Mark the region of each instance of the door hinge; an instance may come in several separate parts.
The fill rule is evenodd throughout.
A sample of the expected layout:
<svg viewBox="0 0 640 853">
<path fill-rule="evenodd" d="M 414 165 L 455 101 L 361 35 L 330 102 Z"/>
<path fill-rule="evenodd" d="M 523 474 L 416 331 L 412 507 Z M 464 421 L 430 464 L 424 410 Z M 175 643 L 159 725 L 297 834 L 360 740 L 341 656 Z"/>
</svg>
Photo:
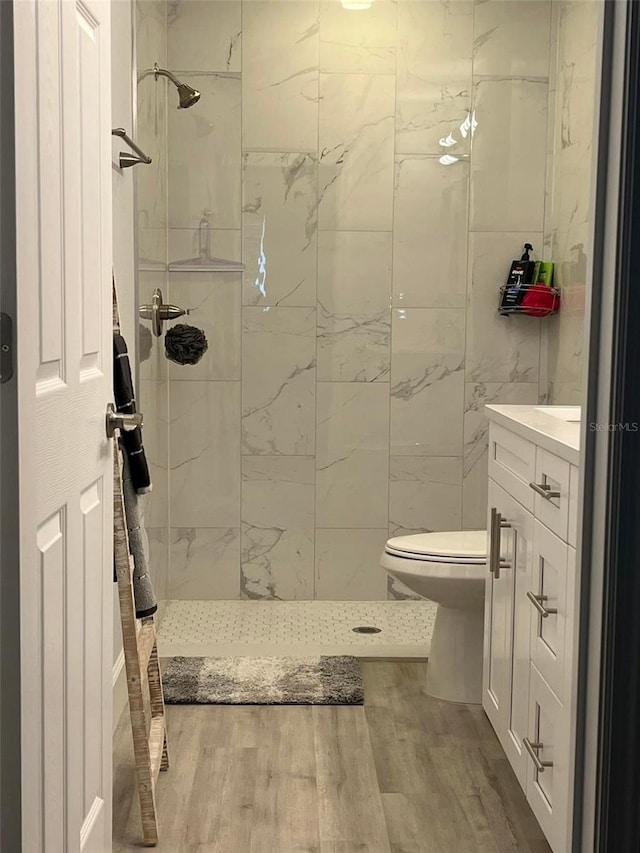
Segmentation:
<svg viewBox="0 0 640 853">
<path fill-rule="evenodd" d="M 11 317 L 8 314 L 0 312 L 0 383 L 6 383 L 13 377 L 13 325 Z"/>
</svg>

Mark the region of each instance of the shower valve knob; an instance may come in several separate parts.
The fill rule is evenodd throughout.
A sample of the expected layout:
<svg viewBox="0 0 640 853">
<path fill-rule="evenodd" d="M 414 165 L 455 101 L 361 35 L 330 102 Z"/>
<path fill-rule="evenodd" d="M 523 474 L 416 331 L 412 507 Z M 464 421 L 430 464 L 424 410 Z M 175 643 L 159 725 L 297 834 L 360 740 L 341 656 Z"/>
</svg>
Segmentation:
<svg viewBox="0 0 640 853">
<path fill-rule="evenodd" d="M 161 289 L 155 288 L 152 298 L 152 303 L 149 305 L 143 305 L 139 307 L 139 317 L 142 319 L 151 320 L 154 335 L 157 337 L 161 336 L 164 322 L 176 319 L 190 312 L 178 306 L 164 303 Z"/>
</svg>

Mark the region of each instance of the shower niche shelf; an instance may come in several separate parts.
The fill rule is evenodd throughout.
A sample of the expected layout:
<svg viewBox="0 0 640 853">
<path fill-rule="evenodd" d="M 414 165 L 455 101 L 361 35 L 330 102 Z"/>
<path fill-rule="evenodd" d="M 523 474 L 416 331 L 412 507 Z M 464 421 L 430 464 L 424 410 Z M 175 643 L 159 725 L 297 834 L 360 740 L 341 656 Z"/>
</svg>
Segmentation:
<svg viewBox="0 0 640 853">
<path fill-rule="evenodd" d="M 170 262 L 169 264 L 145 260 L 141 260 L 138 265 L 139 272 L 167 272 L 171 273 L 178 272 L 201 273 L 239 273 L 245 271 L 245 265 L 241 262 L 232 260 L 220 259 L 207 259 L 196 258 L 187 260 Z"/>
<path fill-rule="evenodd" d="M 191 272 L 214 273 L 243 272 L 245 268 L 243 262 L 220 258 L 199 257 L 185 260 L 169 262 L 167 269 L 170 272 Z"/>
</svg>

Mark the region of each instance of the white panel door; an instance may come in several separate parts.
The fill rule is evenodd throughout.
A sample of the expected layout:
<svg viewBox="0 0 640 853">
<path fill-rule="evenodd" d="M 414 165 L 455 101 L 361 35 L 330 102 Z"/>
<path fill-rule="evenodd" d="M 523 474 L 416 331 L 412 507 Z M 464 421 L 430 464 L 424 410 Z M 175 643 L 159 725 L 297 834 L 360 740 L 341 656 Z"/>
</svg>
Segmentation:
<svg viewBox="0 0 640 853">
<path fill-rule="evenodd" d="M 91 0 L 22 0 L 14 4 L 15 32 L 18 305 L 17 314 L 20 453 L 21 629 L 23 804 L 23 850 L 32 853 L 102 853 L 111 849 L 112 448 L 105 436 L 105 408 L 112 398 L 111 259 L 110 15 L 108 3 Z"/>
</svg>

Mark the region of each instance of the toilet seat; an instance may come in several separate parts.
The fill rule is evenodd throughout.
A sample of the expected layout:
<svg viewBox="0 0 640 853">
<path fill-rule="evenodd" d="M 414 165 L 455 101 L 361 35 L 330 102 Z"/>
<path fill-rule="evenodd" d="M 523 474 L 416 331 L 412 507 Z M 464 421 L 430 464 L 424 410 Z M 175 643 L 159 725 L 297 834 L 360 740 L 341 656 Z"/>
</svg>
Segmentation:
<svg viewBox="0 0 640 853">
<path fill-rule="evenodd" d="M 440 532 L 417 534 L 392 538 L 388 540 L 385 546 L 385 554 L 405 559 L 435 563 L 442 563 L 472 565 L 485 565 L 487 558 L 487 534 L 485 530 L 467 530 L 469 531 Z"/>
</svg>

